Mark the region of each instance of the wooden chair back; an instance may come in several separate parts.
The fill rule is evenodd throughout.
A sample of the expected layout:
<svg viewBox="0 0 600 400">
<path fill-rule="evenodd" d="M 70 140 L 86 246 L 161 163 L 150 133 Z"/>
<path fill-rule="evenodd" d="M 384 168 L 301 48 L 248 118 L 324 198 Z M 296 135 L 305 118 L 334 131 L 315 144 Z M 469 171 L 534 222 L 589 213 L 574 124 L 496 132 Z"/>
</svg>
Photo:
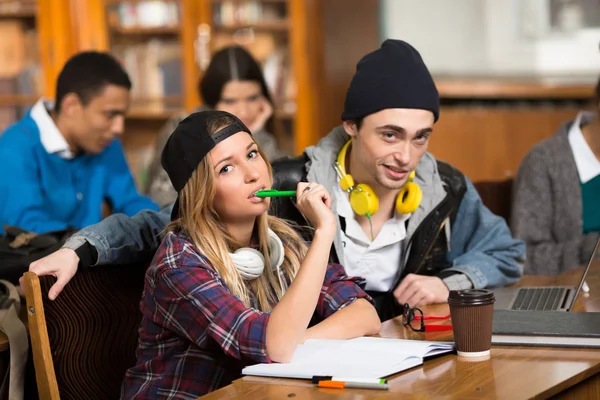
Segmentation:
<svg viewBox="0 0 600 400">
<path fill-rule="evenodd" d="M 119 399 L 121 386 L 126 370 L 135 364 L 139 325 L 141 318 L 139 307 L 143 288 L 146 265 L 141 266 L 115 266 L 95 267 L 79 271 L 55 300 L 50 302 L 46 294 L 56 279 L 50 276 L 39 277 L 29 272 L 25 274 L 25 284 L 33 353 L 39 394 L 42 400 L 57 400 L 59 391 L 61 399 Z"/>
</svg>

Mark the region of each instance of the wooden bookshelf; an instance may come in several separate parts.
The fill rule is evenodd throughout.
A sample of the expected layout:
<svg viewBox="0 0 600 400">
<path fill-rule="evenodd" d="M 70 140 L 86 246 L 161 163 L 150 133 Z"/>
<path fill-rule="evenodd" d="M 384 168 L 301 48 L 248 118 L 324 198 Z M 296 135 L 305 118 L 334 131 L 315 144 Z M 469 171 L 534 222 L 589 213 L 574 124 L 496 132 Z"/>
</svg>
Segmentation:
<svg viewBox="0 0 600 400">
<path fill-rule="evenodd" d="M 101 1 L 107 6 L 118 5 L 125 2 L 133 4 L 142 3 L 146 3 L 150 0 L 99 0 Z M 82 0 L 84 1 L 86 0 Z"/>
<path fill-rule="evenodd" d="M 111 32 L 118 35 L 143 36 L 174 36 L 179 35 L 180 29 L 176 26 L 154 27 L 126 27 L 115 25 L 117 26 L 111 26 Z"/>
<path fill-rule="evenodd" d="M 25 1 L 4 0 L 0 2 L 0 18 L 36 18 L 37 14 L 36 13 L 37 3 L 35 0 Z"/>
<path fill-rule="evenodd" d="M 57 76 L 64 63 L 73 52 L 74 48 L 70 28 L 71 17 L 68 6 L 69 0 L 11 0 L 0 2 L 0 126 L 1 129 L 21 118 L 26 111 L 42 96 L 52 98 L 54 94 Z"/>
<path fill-rule="evenodd" d="M 39 95 L 15 94 L 0 94 L 0 106 L 30 106 L 36 102 L 39 99 Z"/>
<path fill-rule="evenodd" d="M 273 49 L 281 53 L 283 67 L 281 71 L 289 81 L 274 91 L 275 109 L 274 114 L 284 129 L 277 136 L 278 143 L 292 154 L 298 154 L 308 145 L 315 144 L 327 131 L 322 127 L 321 114 L 322 104 L 320 90 L 323 47 L 321 19 L 321 2 L 317 0 L 263 0 L 254 2 L 245 0 L 164 0 L 177 5 L 177 19 L 169 23 L 159 24 L 164 13 L 141 17 L 133 11 L 145 7 L 147 0 L 59 0 L 72 15 L 68 24 L 73 35 L 73 52 L 92 49 L 111 52 L 122 60 L 132 79 L 132 101 L 127 117 L 126 130 L 123 141 L 133 171 L 139 171 L 138 161 L 146 159 L 163 124 L 175 114 L 191 111 L 201 105 L 196 88 L 202 75 L 203 60 L 210 60 L 210 56 L 223 45 L 234 44 L 243 32 L 250 30 L 258 37 L 272 37 Z M 177 45 L 179 57 L 176 69 L 179 91 L 156 89 L 156 76 L 148 78 L 131 66 L 144 60 L 142 45 L 160 42 L 173 51 Z M 245 7 L 258 9 L 253 13 L 231 13 L 229 20 L 215 21 L 217 7 L 236 7 L 251 3 L 255 5 Z M 162 49 L 157 52 L 158 59 L 166 55 Z M 208 38 L 206 43 L 202 47 L 202 38 Z M 272 79 L 271 83 L 284 80 Z M 44 0 L 48 6 L 52 0 Z M 267 51 L 265 57 L 272 54 Z"/>
<path fill-rule="evenodd" d="M 153 97 L 132 97 L 131 101 L 132 104 L 145 105 L 157 104 L 158 103 L 164 104 L 165 107 L 172 107 L 181 104 L 181 96 L 173 96 L 165 95 L 167 96 Z"/>
<path fill-rule="evenodd" d="M 288 3 L 292 0 L 260 0 L 259 2 L 267 4 L 268 3 Z M 212 3 L 231 3 L 232 1 L 233 0 L 212 0 Z M 236 0 L 232 2 L 248 2 L 252 0 Z"/>
<path fill-rule="evenodd" d="M 290 111 L 281 109 L 277 109 L 274 111 L 274 115 L 278 118 L 283 120 L 288 119 L 294 119 L 296 114 L 297 113 Z"/>
<path fill-rule="evenodd" d="M 122 61 L 132 80 L 132 107 L 138 111 L 129 113 L 129 118 L 141 119 L 145 116 L 154 120 L 162 118 L 167 119 L 171 110 L 183 110 L 187 108 L 185 100 L 188 96 L 187 92 L 195 87 L 189 85 L 190 78 L 183 72 L 183 65 L 193 58 L 193 37 L 183 34 L 183 20 L 188 11 L 184 9 L 189 0 L 173 0 L 160 2 L 103 0 L 78 0 L 80 4 L 80 13 L 86 13 L 101 34 L 99 41 L 88 37 L 85 44 L 99 50 L 112 52 Z M 140 112 L 147 106 L 143 103 L 150 103 L 147 112 Z M 164 103 L 166 107 L 161 107 L 158 103 Z M 89 32 L 81 32 L 84 37 Z"/>
<path fill-rule="evenodd" d="M 268 31 L 283 32 L 287 33 L 290 27 L 290 24 L 288 20 L 283 20 L 279 21 L 268 21 L 253 23 L 240 23 L 220 25 L 215 25 L 215 30 L 220 31 L 234 31 L 247 28 L 252 28 L 258 31 Z"/>
<path fill-rule="evenodd" d="M 131 120 L 150 120 L 165 121 L 172 117 L 180 112 L 180 110 L 170 110 L 154 111 L 143 108 L 134 107 L 130 109 L 127 113 L 127 118 Z"/>
<path fill-rule="evenodd" d="M 0 8 L 0 20 L 5 19 L 35 19 L 36 17 L 36 13 L 35 9 L 30 10 L 14 11 L 4 11 Z"/>
</svg>

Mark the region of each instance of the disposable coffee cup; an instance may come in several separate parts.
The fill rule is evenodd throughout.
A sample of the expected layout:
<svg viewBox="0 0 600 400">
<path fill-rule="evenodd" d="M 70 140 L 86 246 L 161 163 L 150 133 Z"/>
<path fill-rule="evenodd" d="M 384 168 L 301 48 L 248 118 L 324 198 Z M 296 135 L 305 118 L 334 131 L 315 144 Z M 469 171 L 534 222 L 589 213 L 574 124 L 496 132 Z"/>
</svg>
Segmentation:
<svg viewBox="0 0 600 400">
<path fill-rule="evenodd" d="M 467 290 L 450 291 L 448 302 L 450 309 L 456 349 L 459 356 L 466 357 L 484 357 L 489 356 L 491 347 L 492 331 L 493 307 L 495 299 L 493 291 L 484 289 L 465 289 Z"/>
</svg>

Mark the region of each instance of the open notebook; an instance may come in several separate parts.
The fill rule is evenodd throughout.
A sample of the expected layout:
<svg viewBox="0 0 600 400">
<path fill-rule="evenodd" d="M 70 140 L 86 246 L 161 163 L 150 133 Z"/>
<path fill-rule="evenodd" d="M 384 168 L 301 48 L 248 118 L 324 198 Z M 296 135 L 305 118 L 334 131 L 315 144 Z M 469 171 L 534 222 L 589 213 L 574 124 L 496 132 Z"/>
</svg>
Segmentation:
<svg viewBox="0 0 600 400">
<path fill-rule="evenodd" d="M 382 378 L 423 364 L 423 359 L 455 351 L 454 343 L 415 340 L 392 339 L 369 337 L 361 337 L 349 340 L 308 340 L 298 346 L 290 363 L 257 364 L 243 369 L 242 374 L 259 376 L 310 379 L 315 375 L 332 376 L 342 376 L 348 378 Z"/>
</svg>

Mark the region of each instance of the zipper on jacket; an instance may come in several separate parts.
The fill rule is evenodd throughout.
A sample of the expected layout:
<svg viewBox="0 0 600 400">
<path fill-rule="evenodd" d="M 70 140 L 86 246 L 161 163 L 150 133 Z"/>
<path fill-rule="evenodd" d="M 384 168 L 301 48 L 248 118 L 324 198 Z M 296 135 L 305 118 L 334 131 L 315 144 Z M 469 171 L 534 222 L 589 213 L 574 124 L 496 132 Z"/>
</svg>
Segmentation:
<svg viewBox="0 0 600 400">
<path fill-rule="evenodd" d="M 427 259 L 427 257 L 431 251 L 439 236 L 442 231 L 443 230 L 451 212 L 450 210 L 446 215 L 444 219 L 442 221 L 441 225 L 438 227 L 437 232 L 431 241 L 426 252 L 424 254 L 419 264 L 414 273 L 418 273 L 422 267 L 425 259 Z"/>
</svg>

